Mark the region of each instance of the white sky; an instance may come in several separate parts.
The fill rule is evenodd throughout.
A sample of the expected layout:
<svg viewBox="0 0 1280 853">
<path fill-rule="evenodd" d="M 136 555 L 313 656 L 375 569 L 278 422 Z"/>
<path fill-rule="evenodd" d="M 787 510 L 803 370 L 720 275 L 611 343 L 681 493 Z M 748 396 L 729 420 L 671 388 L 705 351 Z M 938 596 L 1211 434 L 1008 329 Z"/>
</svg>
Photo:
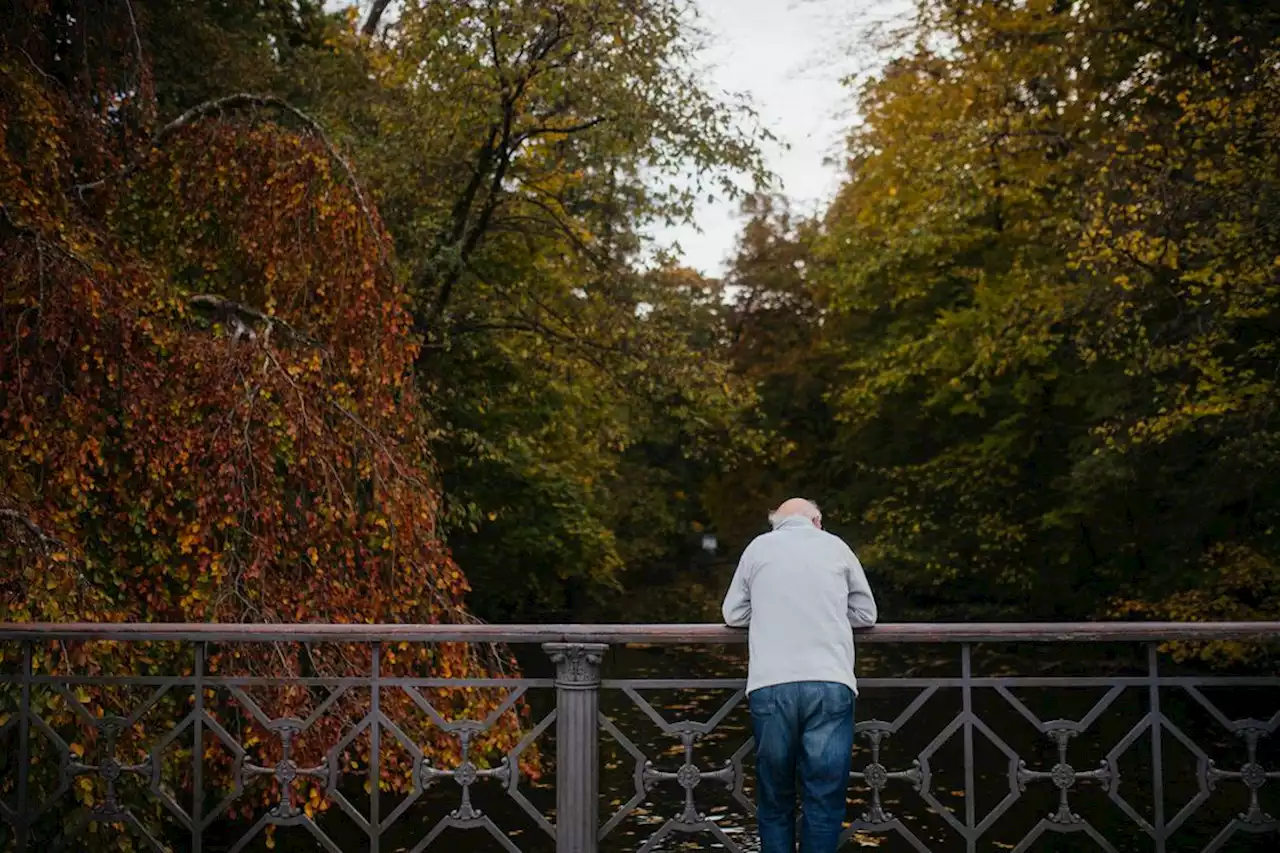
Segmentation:
<svg viewBox="0 0 1280 853">
<path fill-rule="evenodd" d="M 876 22 L 894 19 L 909 10 L 914 0 L 695 0 L 709 46 L 703 58 L 709 90 L 748 95 L 759 114 L 759 121 L 779 139 L 764 149 L 766 164 L 797 212 L 815 212 L 834 194 L 842 175 L 844 135 L 854 120 L 852 91 L 841 84 L 845 76 L 874 69 L 881 59 L 867 39 L 867 28 Z M 660 246 L 679 245 L 682 263 L 706 275 L 720 276 L 733 252 L 741 223 L 736 203 L 720 198 L 713 202 L 701 201 L 693 225 L 652 230 L 651 234 Z M 351 5 L 352 0 L 325 0 L 329 8 Z M 355 0 L 364 14 L 372 0 Z M 387 17 L 395 15 L 395 2 Z"/>
<path fill-rule="evenodd" d="M 766 165 L 780 179 L 781 189 L 798 212 L 814 212 L 834 194 L 843 172 L 843 139 L 853 120 L 853 92 L 841 84 L 842 78 L 875 65 L 876 54 L 863 38 L 867 24 L 899 14 L 910 6 L 907 0 L 696 0 L 709 43 L 705 57 L 711 90 L 749 94 L 763 124 L 785 145 L 771 144 L 765 148 Z M 695 225 L 655 230 L 652 235 L 662 244 L 679 243 L 683 264 L 707 275 L 719 276 L 733 252 L 741 223 L 736 203 L 721 199 L 699 204 Z"/>
</svg>

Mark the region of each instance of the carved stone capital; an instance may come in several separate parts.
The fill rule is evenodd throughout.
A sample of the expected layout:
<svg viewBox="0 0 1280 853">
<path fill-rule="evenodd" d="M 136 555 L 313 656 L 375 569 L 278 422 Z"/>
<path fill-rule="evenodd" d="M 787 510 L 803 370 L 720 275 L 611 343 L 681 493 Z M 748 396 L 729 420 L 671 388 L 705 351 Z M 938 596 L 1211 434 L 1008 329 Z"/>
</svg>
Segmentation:
<svg viewBox="0 0 1280 853">
<path fill-rule="evenodd" d="M 555 680 L 557 687 L 580 688 L 596 688 L 600 682 L 599 668 L 608 646 L 604 644 L 546 643 L 542 647 L 557 668 Z"/>
</svg>

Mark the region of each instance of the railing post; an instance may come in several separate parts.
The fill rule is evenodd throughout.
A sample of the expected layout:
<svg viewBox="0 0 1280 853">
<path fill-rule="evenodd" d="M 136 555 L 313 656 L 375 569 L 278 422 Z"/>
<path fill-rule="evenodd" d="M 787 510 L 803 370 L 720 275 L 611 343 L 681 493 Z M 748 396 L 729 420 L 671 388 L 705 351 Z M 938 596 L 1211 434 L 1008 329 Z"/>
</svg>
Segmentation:
<svg viewBox="0 0 1280 853">
<path fill-rule="evenodd" d="M 380 758 L 381 740 L 380 736 L 381 728 L 380 688 L 381 674 L 381 644 L 375 641 L 371 646 L 371 697 L 369 718 L 371 722 L 369 727 L 370 739 L 370 826 L 369 831 L 370 853 L 379 853 L 382 821 L 380 798 L 381 772 Z"/>
<path fill-rule="evenodd" d="M 1158 653 L 1158 644 L 1150 642 L 1147 646 L 1149 694 L 1152 746 L 1153 824 L 1156 853 L 1165 853 L 1167 840 L 1166 836 L 1167 828 L 1165 820 L 1163 756 L 1163 739 L 1164 717 L 1161 710 Z"/>
<path fill-rule="evenodd" d="M 202 853 L 203 843 L 205 791 L 203 782 L 205 697 L 204 679 L 206 667 L 206 643 L 196 642 L 194 649 L 193 686 L 194 693 L 193 712 L 193 775 L 191 820 L 192 824 L 191 853 Z"/>
<path fill-rule="evenodd" d="M 29 776 L 31 760 L 30 726 L 31 710 L 31 680 L 33 676 L 33 642 L 27 641 L 22 643 L 22 662 L 20 696 L 17 821 L 16 826 L 16 848 L 19 853 L 27 853 L 30 841 L 30 828 L 32 807 L 29 801 Z"/>
<path fill-rule="evenodd" d="M 965 805 L 966 853 L 976 853 L 978 837 L 976 813 L 976 797 L 973 730 L 975 717 L 972 702 L 972 664 L 971 645 L 965 642 L 961 647 L 962 681 L 962 711 L 964 716 L 963 735 L 965 786 L 964 793 Z"/>
<path fill-rule="evenodd" d="M 598 670 L 608 645 L 549 643 L 542 647 L 556 665 L 556 762 L 555 777 L 557 809 L 556 816 L 556 853 L 596 853 L 599 827 L 598 808 L 599 782 L 598 731 L 600 674 Z"/>
</svg>

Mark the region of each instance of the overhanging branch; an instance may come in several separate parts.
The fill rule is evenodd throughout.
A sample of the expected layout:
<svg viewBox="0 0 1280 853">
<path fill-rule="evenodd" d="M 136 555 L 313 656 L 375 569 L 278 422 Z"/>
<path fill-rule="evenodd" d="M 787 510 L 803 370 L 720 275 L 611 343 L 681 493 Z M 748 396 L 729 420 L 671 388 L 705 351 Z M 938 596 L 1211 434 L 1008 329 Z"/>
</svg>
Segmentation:
<svg viewBox="0 0 1280 853">
<path fill-rule="evenodd" d="M 301 121 L 321 143 L 330 157 L 336 162 L 349 183 L 369 227 L 373 239 L 378 243 L 380 258 L 385 252 L 372 210 L 349 162 L 328 137 L 319 121 L 279 97 L 246 93 L 238 93 L 202 103 L 186 111 L 157 131 L 147 146 L 148 150 L 158 147 L 179 131 L 210 115 L 250 107 L 261 107 L 278 109 Z M 144 158 L 136 158 L 112 176 L 74 187 L 80 193 L 100 189 L 111 179 L 117 180 L 125 178 L 140 167 Z"/>
<path fill-rule="evenodd" d="M 47 533 L 29 517 L 11 508 L 0 508 L 0 522 L 6 522 L 23 530 L 29 538 L 35 541 L 43 552 L 48 553 L 68 550 L 68 546 L 61 540 Z"/>
<path fill-rule="evenodd" d="M 267 327 L 268 333 L 279 327 L 288 338 L 315 347 L 320 347 L 319 342 L 298 330 L 279 318 L 265 313 L 250 306 L 212 294 L 197 294 L 188 297 L 188 306 L 196 310 L 209 314 L 216 320 L 232 326 L 235 339 L 246 334 L 251 338 L 257 337 L 252 330 L 253 323 L 261 323 Z"/>
</svg>

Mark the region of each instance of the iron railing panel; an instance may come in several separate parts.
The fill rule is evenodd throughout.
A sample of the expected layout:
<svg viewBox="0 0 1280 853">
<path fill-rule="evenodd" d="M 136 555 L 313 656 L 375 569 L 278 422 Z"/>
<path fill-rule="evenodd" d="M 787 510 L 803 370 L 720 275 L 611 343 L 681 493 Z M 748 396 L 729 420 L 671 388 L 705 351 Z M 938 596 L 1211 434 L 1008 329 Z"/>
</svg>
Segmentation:
<svg viewBox="0 0 1280 853">
<path fill-rule="evenodd" d="M 741 644 L 746 634 L 720 626 L 0 625 L 13 667 L 0 673 L 0 757 L 0 838 L 0 850 L 82 849 L 92 823 L 100 836 L 126 831 L 140 850 L 250 850 L 270 828 L 298 828 L 323 850 L 455 850 L 454 832 L 480 832 L 509 853 L 667 850 L 675 840 L 701 840 L 736 853 L 753 851 L 752 742 L 746 726 L 745 684 L 741 678 L 601 678 L 610 647 L 639 643 L 663 646 Z M 859 712 L 846 850 L 868 836 L 884 836 L 887 848 L 922 851 L 1033 850 L 1055 835 L 1104 851 L 1230 851 L 1278 848 L 1280 676 L 1165 672 L 1160 643 L 1223 640 L 1280 641 L 1280 623 L 1090 624 L 1076 625 L 887 625 L 858 634 L 860 644 L 950 644 L 959 655 L 952 674 L 860 678 L 860 708 L 891 695 L 905 697 L 885 719 Z M 387 675 L 380 661 L 384 644 L 448 642 L 539 644 L 555 677 L 452 678 Z M 1108 675 L 991 675 L 975 671 L 975 643 L 1120 643 L 1143 649 L 1139 671 Z M 206 671 L 210 643 L 367 643 L 373 665 L 363 675 L 227 675 Z M 102 641 L 188 643 L 195 665 L 175 675 L 33 671 L 33 651 L 48 644 Z M 539 705 L 515 746 L 487 767 L 472 750 L 512 708 Z M 538 805 L 520 765 L 533 746 L 554 736 L 554 808 Z M 443 690 L 490 690 L 503 697 L 484 719 L 448 719 L 429 696 Z M 287 794 L 309 780 L 322 787 L 332 809 L 359 832 L 358 848 Z M 294 746 L 339 706 L 358 709 L 313 761 L 298 760 Z M 211 839 L 228 814 L 266 783 L 274 798 L 236 838 Z M 317 699 L 303 718 L 278 717 L 251 691 L 277 688 L 306 690 Z M 411 758 L 409 789 L 394 802 L 378 783 L 384 746 Z M 1064 690 L 1093 691 L 1094 700 L 1058 717 L 1035 710 L 1026 693 Z M 458 758 L 442 761 L 390 711 L 392 699 L 414 710 Z M 234 707 L 274 739 L 267 750 L 218 718 L 207 697 Z M 94 691 L 141 690 L 142 699 L 120 713 L 95 713 L 79 696 Z M 168 752 L 190 743 L 190 790 L 164 777 Z M 206 755 L 220 749 L 231 786 L 215 792 Z M 657 694 L 676 690 L 699 693 L 701 705 L 663 704 Z M 510 808 L 488 815 L 475 800 L 478 792 L 496 792 Z M 50 696 L 76 721 L 59 728 L 47 719 Z M 96 794 L 92 807 L 75 810 L 72 792 L 89 782 Z M 371 746 L 367 763 L 353 765 L 343 757 L 363 737 Z M 85 731 L 93 732 L 96 754 L 79 754 L 71 745 Z M 626 765 L 616 773 L 603 766 L 603 744 Z M 1029 819 L 1027 810 L 1046 795 L 1053 803 Z M 1227 710 L 1220 694 L 1228 689 L 1239 707 Z M 1225 803 L 1239 803 L 1238 811 L 1219 819 Z M 368 780 L 365 797 L 352 784 Z"/>
</svg>

